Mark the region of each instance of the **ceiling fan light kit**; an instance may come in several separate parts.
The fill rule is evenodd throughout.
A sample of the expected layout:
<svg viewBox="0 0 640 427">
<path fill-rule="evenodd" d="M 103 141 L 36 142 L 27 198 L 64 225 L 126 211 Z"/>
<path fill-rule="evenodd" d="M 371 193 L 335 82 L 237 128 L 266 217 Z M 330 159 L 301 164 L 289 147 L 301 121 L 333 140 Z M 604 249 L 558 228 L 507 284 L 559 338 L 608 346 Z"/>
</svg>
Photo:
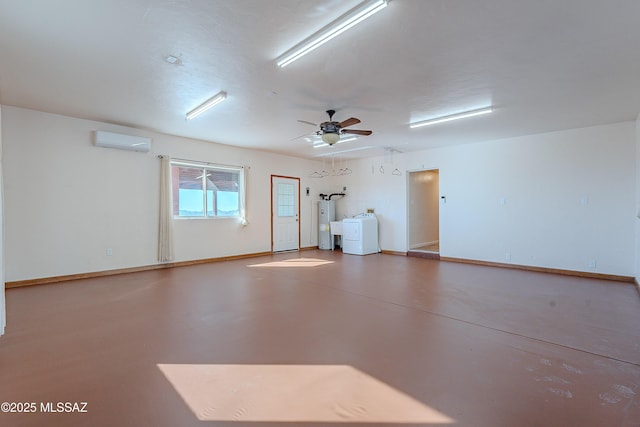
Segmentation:
<svg viewBox="0 0 640 427">
<path fill-rule="evenodd" d="M 416 128 L 450 121 L 482 115 L 490 113 L 494 110 L 491 107 L 481 109 L 468 111 L 451 115 L 436 118 L 423 121 L 415 122 L 410 124 L 410 128 Z"/>
<path fill-rule="evenodd" d="M 320 30 L 288 50 L 276 59 L 278 67 L 284 67 L 288 65 L 310 52 L 352 27 L 386 7 L 389 0 L 366 0 Z"/>
<path fill-rule="evenodd" d="M 333 115 L 335 114 L 335 110 L 327 110 L 326 112 L 329 117 L 329 120 L 321 123 L 320 128 L 316 133 L 325 144 L 314 144 L 314 147 L 327 145 L 332 146 L 337 143 L 355 139 L 358 137 L 348 136 L 342 139 L 342 135 L 347 134 L 351 134 L 367 136 L 372 134 L 371 130 L 346 129 L 346 127 L 361 123 L 360 119 L 353 117 L 347 119 L 340 122 L 333 121 Z M 313 123 L 301 120 L 297 121 L 309 124 L 316 126 Z M 309 142 L 313 141 L 308 138 L 305 138 Z"/>
<path fill-rule="evenodd" d="M 225 100 L 227 96 L 226 92 L 221 91 L 201 104 L 190 111 L 186 115 L 186 119 L 190 120 L 196 117 L 218 104 Z"/>
<path fill-rule="evenodd" d="M 309 137 L 305 137 L 305 141 L 311 143 L 313 148 L 318 148 L 327 147 L 329 144 L 322 140 L 322 136 L 317 135 L 313 138 Z M 356 140 L 359 138 L 356 136 L 345 136 L 343 133 L 335 144 L 340 144 L 346 142 L 351 142 Z"/>
<path fill-rule="evenodd" d="M 329 145 L 333 145 L 339 141 L 341 136 L 337 133 L 323 133 L 321 137 L 324 142 Z"/>
</svg>

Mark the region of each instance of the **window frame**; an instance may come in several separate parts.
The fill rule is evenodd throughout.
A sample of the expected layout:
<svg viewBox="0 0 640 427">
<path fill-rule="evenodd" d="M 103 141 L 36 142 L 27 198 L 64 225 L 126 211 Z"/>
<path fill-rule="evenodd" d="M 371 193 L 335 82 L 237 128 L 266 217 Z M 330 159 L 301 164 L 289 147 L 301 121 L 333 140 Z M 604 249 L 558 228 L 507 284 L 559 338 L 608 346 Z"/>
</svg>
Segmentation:
<svg viewBox="0 0 640 427">
<path fill-rule="evenodd" d="M 202 183 L 201 190 L 203 193 L 203 216 L 184 216 L 179 214 L 179 200 L 178 202 L 177 215 L 172 208 L 172 216 L 174 220 L 216 220 L 233 219 L 237 220 L 243 217 L 243 204 L 245 188 L 244 177 L 244 166 L 227 165 L 203 162 L 180 160 L 171 160 L 170 164 L 172 171 L 172 200 L 175 199 L 174 188 L 174 180 L 173 167 L 179 167 L 195 169 L 199 169 L 202 176 Z M 209 215 L 206 179 L 207 175 L 207 171 L 218 172 L 235 172 L 238 176 L 238 195 L 237 214 L 225 216 L 215 215 Z M 178 192 L 180 183 L 178 176 Z"/>
</svg>

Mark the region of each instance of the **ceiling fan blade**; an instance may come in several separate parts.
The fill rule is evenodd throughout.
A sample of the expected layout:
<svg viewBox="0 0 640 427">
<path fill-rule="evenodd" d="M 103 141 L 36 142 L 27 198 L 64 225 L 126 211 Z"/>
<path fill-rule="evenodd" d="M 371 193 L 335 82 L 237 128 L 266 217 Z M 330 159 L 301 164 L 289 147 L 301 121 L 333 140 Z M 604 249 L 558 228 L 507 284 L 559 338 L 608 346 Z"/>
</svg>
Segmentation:
<svg viewBox="0 0 640 427">
<path fill-rule="evenodd" d="M 314 126 L 319 126 L 316 124 L 308 121 L 302 120 L 297 120 L 298 122 L 308 124 Z"/>
<path fill-rule="evenodd" d="M 371 130 L 358 130 L 348 129 L 344 129 L 343 128 L 342 133 L 354 134 L 366 136 L 373 134 Z"/>
<path fill-rule="evenodd" d="M 345 120 L 339 123 L 338 126 L 341 128 L 343 128 L 357 124 L 361 122 L 359 119 L 351 117 L 351 118 Z"/>
</svg>

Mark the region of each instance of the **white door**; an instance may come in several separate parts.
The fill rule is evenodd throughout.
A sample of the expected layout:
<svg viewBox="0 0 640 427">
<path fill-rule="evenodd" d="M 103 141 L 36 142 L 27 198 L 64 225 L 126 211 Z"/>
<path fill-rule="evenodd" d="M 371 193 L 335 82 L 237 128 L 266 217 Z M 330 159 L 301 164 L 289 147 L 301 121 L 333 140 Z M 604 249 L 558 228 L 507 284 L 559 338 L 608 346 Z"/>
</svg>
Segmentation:
<svg viewBox="0 0 640 427">
<path fill-rule="evenodd" d="M 273 252 L 295 250 L 299 250 L 299 178 L 292 178 L 272 176 L 272 230 Z"/>
</svg>

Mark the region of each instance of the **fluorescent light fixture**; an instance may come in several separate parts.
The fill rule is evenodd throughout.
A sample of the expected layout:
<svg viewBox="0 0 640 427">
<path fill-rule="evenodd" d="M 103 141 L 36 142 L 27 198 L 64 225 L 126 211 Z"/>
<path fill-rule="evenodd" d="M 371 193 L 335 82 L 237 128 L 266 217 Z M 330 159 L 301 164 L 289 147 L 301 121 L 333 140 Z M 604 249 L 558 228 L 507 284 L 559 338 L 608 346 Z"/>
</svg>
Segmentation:
<svg viewBox="0 0 640 427">
<path fill-rule="evenodd" d="M 464 112 L 447 116 L 432 119 L 413 123 L 410 124 L 410 128 L 415 128 L 446 122 L 476 116 L 490 113 L 493 111 L 492 107 L 486 108 Z"/>
<path fill-rule="evenodd" d="M 226 99 L 227 95 L 223 90 L 215 95 L 186 114 L 186 119 L 190 120 L 198 116 Z"/>
<path fill-rule="evenodd" d="M 277 60 L 278 67 L 284 67 L 298 59 L 369 17 L 387 6 L 389 0 L 368 0 L 363 2 L 346 13 L 320 30 L 282 54 Z"/>
</svg>

